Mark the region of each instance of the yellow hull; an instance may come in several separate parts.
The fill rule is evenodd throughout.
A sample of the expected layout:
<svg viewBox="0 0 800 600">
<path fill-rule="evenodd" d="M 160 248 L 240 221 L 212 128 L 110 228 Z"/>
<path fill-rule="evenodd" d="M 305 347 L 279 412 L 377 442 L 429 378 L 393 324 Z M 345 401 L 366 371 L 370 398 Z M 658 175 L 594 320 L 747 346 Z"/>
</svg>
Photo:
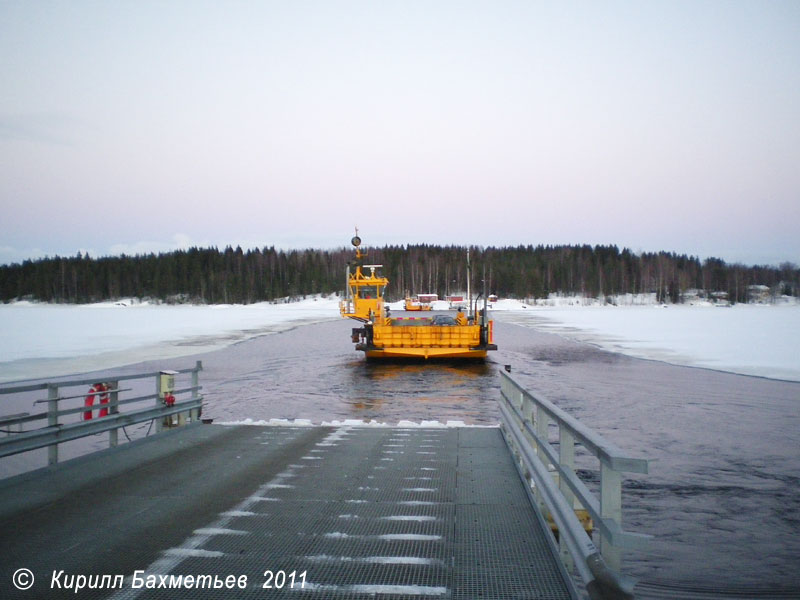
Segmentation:
<svg viewBox="0 0 800 600">
<path fill-rule="evenodd" d="M 397 322 L 402 322 L 406 325 L 389 324 L 373 326 L 367 339 L 358 345 L 356 349 L 364 351 L 367 358 L 374 359 L 408 358 L 425 359 L 435 358 L 452 359 L 468 358 L 473 359 L 486 358 L 488 350 L 493 350 L 497 347 L 491 343 L 491 329 L 489 335 L 489 343 L 481 343 L 481 327 L 477 325 L 461 325 L 441 326 L 427 325 L 425 319 L 398 319 Z"/>
<path fill-rule="evenodd" d="M 473 359 L 485 359 L 487 355 L 487 349 L 451 348 L 389 348 L 378 350 L 365 350 L 365 356 L 369 359 L 460 359 L 466 358 Z"/>
</svg>

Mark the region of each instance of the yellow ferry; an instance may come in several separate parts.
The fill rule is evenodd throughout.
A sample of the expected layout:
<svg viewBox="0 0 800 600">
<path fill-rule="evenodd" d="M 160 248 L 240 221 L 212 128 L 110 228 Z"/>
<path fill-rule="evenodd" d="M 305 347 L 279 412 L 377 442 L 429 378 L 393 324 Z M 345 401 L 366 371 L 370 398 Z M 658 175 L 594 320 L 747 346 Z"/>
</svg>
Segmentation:
<svg viewBox="0 0 800 600">
<path fill-rule="evenodd" d="M 353 271 L 348 263 L 346 297 L 340 303 L 340 312 L 342 316 L 362 322 L 364 326 L 352 329 L 352 340 L 356 345 L 356 350 L 364 352 L 367 359 L 431 359 L 435 358 L 452 359 L 485 359 L 488 351 L 498 349 L 493 342 L 493 322 L 488 320 L 486 302 L 484 297 L 484 308 L 476 314 L 468 315 L 460 311 L 454 316 L 441 314 L 431 317 L 390 318 L 384 302 L 384 291 L 390 281 L 377 272 L 383 265 L 363 264 L 367 254 L 360 249 L 361 240 L 357 235 L 350 241 L 357 250 Z"/>
<path fill-rule="evenodd" d="M 408 296 L 405 298 L 404 305 L 404 310 L 409 311 L 431 311 L 432 307 L 431 302 L 438 300 L 438 295 L 434 294 L 419 294 L 413 298 Z"/>
</svg>

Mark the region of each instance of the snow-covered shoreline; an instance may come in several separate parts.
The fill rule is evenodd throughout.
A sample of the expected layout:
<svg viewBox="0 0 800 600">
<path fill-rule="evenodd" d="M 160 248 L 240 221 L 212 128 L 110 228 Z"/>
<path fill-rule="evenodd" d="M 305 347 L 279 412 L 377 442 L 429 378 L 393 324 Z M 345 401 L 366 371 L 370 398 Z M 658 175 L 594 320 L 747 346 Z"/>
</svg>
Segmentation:
<svg viewBox="0 0 800 600">
<path fill-rule="evenodd" d="M 211 351 L 256 336 L 279 332 L 298 325 L 339 318 L 337 298 L 316 296 L 293 302 L 240 305 L 161 305 L 131 301 L 81 305 L 60 305 L 19 302 L 0 306 L 0 382 L 65 375 L 93 370 L 113 368 L 146 360 L 168 359 Z M 632 299 L 617 306 L 596 304 L 581 298 L 557 298 L 534 305 L 514 300 L 499 300 L 492 309 L 495 320 L 544 330 L 632 356 L 772 378 L 800 381 L 800 304 L 744 305 L 722 308 L 703 303 L 696 305 L 664 305 Z M 403 302 L 391 305 L 395 311 L 401 308 Z M 435 308 L 446 308 L 445 302 Z"/>
<path fill-rule="evenodd" d="M 763 305 L 739 305 L 723 308 L 707 305 L 581 306 L 576 304 L 541 307 L 495 313 L 495 319 L 558 334 L 570 339 L 593 344 L 607 350 L 645 359 L 658 360 L 673 364 L 700 367 L 754 376 L 795 381 L 800 381 L 800 306 L 793 304 Z"/>
<path fill-rule="evenodd" d="M 132 301 L 110 302 L 82 305 L 70 305 L 22 302 L 0 305 L 0 329 L 3 333 L 0 343 L 0 382 L 59 376 L 94 370 L 114 368 L 147 360 L 171 359 L 215 350 L 256 336 L 276 333 L 298 325 L 339 318 L 338 301 L 335 297 L 314 296 L 297 302 L 263 303 L 244 305 L 171 305 Z"/>
</svg>

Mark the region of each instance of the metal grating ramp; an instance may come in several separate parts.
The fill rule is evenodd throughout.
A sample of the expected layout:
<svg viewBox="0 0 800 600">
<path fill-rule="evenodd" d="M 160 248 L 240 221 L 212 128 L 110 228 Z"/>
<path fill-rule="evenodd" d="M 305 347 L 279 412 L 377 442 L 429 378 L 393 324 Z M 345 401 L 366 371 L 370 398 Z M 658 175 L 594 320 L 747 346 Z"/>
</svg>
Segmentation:
<svg viewBox="0 0 800 600">
<path fill-rule="evenodd" d="M 465 428 L 426 428 L 343 427 L 335 429 L 317 429 L 317 440 L 286 464 L 254 493 L 220 515 L 219 520 L 197 530 L 181 546 L 162 550 L 161 558 L 147 569 L 148 574 L 162 569 L 173 574 L 248 575 L 248 588 L 232 590 L 138 590 L 135 597 L 173 599 L 180 597 L 204 598 L 393 599 L 445 598 L 460 599 L 572 599 L 565 577 L 523 488 L 499 429 Z M 284 443 L 278 427 L 256 430 L 253 451 L 268 452 Z M 285 582 L 282 589 L 264 588 L 266 570 L 295 574 L 295 586 Z"/>
</svg>

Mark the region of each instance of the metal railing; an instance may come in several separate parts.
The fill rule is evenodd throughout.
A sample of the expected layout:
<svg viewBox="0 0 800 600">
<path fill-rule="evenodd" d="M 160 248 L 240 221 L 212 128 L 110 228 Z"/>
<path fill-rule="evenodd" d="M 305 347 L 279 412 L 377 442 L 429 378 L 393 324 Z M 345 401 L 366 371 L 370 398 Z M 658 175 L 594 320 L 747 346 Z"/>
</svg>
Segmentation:
<svg viewBox="0 0 800 600">
<path fill-rule="evenodd" d="M 60 380 L 34 384 L 0 388 L 0 396 L 12 394 L 29 394 L 46 390 L 47 397 L 33 400 L 33 407 L 47 404 L 47 411 L 35 413 L 21 413 L 0 417 L 0 428 L 6 435 L 0 438 L 0 458 L 20 453 L 48 447 L 48 465 L 56 464 L 59 459 L 59 444 L 99 433 L 109 432 L 109 447 L 117 446 L 119 428 L 149 421 L 155 422 L 156 431 L 200 419 L 203 398 L 200 393 L 199 374 L 203 364 L 197 360 L 195 367 L 178 371 L 163 371 L 130 375 L 109 375 L 101 378 L 107 388 L 101 392 L 85 392 L 86 386 L 92 386 L 98 382 L 98 377 L 76 380 Z M 154 393 L 122 398 L 122 393 L 134 391 L 137 386 L 121 387 L 121 383 L 155 378 Z M 128 404 L 141 403 L 154 400 L 154 406 L 121 412 L 120 408 Z M 81 401 L 69 403 L 69 401 L 82 400 L 92 394 L 100 400 L 90 406 Z M 189 381 L 182 387 L 173 386 L 175 379 L 188 374 Z M 81 392 L 67 391 L 71 388 L 80 388 Z M 29 430 L 28 425 L 36 423 L 35 428 Z M 64 407 L 65 402 L 74 406 Z"/>
<path fill-rule="evenodd" d="M 621 450 L 547 400 L 537 397 L 523 388 L 512 376 L 501 371 L 501 398 L 500 407 L 506 440 L 518 463 L 521 475 L 528 481 L 528 492 L 544 514 L 549 514 L 558 529 L 558 544 L 560 557 L 569 571 L 578 574 L 592 599 L 633 598 L 634 581 L 621 574 L 622 549 L 641 548 L 651 536 L 622 531 L 622 472 L 648 473 L 648 460 L 629 457 Z M 576 474 L 575 457 L 576 443 L 599 461 L 600 483 L 599 500 Z M 586 510 L 599 536 L 599 551 L 576 513 L 576 509 Z M 550 442 L 550 430 L 553 425 L 558 431 L 557 451 Z"/>
</svg>

